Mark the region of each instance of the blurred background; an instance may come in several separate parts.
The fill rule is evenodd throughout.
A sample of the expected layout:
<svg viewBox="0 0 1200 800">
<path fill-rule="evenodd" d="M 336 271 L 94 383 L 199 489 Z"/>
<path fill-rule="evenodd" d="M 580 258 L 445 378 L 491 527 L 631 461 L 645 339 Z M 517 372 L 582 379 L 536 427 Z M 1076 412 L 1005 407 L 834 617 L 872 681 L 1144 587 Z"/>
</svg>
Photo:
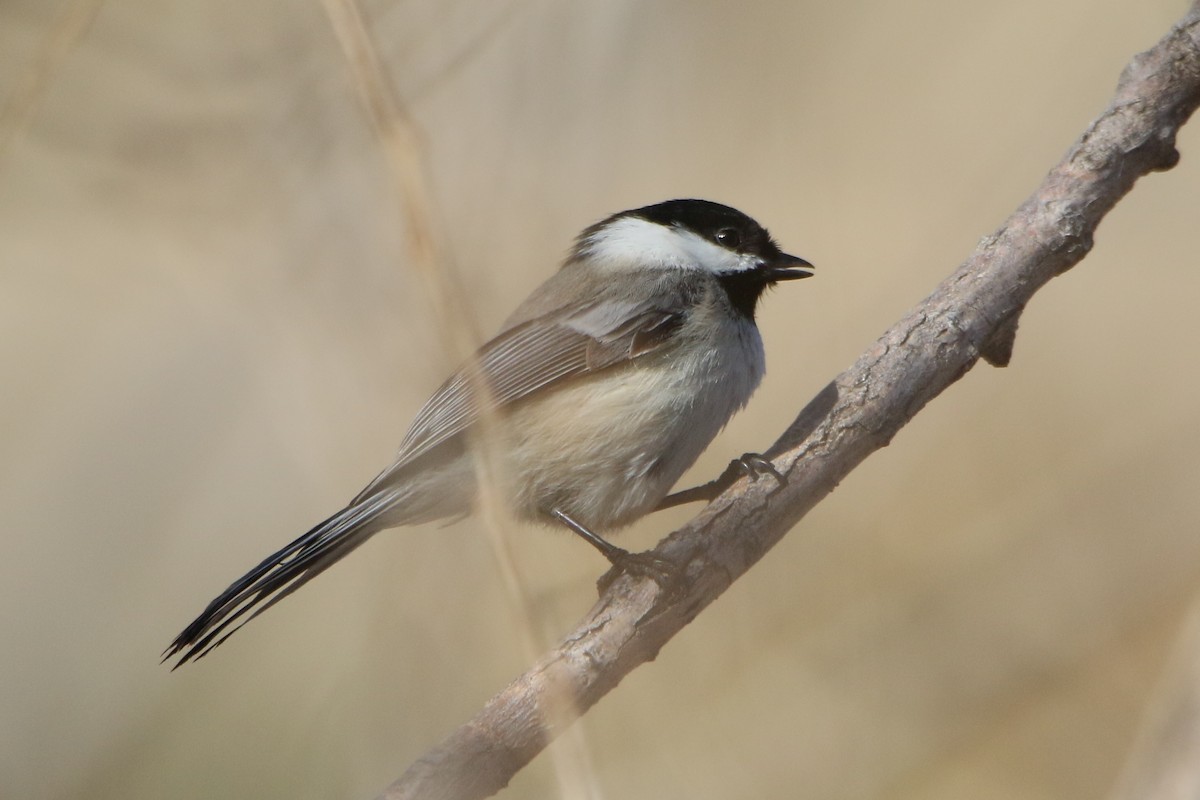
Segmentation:
<svg viewBox="0 0 1200 800">
<path fill-rule="evenodd" d="M 208 658 L 171 674 L 157 654 L 234 577 L 342 505 L 390 460 L 412 416 L 455 362 L 408 256 L 399 198 L 321 3 L 154 0 L 106 4 L 7 0 L 0 7 L 0 100 L 27 102 L 0 157 L 0 500 L 6 531 L 0 575 L 0 796 L 14 798 L 369 798 L 525 668 L 515 618 L 479 520 L 388 532 L 257 621 Z M 724 798 L 1103 798 L 1119 776 L 1200 578 L 1200 384 L 1195 373 L 1200 126 L 1183 133 L 1179 168 L 1144 179 L 1102 224 L 1092 256 L 1040 293 L 1024 316 L 1011 368 L 976 368 L 857 471 L 736 586 L 582 720 L 598 796 Z M 440 235 L 477 329 L 487 335 L 554 268 L 580 229 L 610 212 L 674 197 L 702 196 L 736 206 L 768 225 L 784 247 L 816 263 L 819 277 L 769 294 L 760 314 L 770 369 L 761 390 L 684 481 L 706 481 L 742 451 L 765 449 L 811 397 L 973 250 L 1028 194 L 1109 99 L 1121 69 L 1185 12 L 1184 0 L 918 0 L 902 3 L 477 0 L 371 0 L 366 15 L 399 98 L 423 131 Z M 515 532 L 516 565 L 534 602 L 537 635 L 553 642 L 589 609 L 604 563 L 564 532 L 532 528 Z M 502 796 L 556 797 L 550 760 L 541 756 Z M 698 508 L 653 515 L 621 539 L 645 549 Z"/>
</svg>

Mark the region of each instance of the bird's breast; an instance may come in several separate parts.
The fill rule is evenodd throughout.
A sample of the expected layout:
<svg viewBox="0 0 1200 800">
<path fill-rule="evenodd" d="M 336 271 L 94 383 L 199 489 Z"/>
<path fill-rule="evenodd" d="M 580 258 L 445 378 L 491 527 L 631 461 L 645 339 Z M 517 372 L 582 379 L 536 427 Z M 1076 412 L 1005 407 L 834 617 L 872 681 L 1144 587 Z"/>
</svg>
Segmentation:
<svg viewBox="0 0 1200 800">
<path fill-rule="evenodd" d="M 763 376 L 764 363 L 761 339 L 753 323 L 730 319 L 720 326 L 684 327 L 679 345 L 555 388 L 515 408 L 507 418 L 510 488 L 517 515 L 538 519 L 558 508 L 598 531 L 626 525 L 653 509 L 739 408 L 745 404 Z"/>
</svg>

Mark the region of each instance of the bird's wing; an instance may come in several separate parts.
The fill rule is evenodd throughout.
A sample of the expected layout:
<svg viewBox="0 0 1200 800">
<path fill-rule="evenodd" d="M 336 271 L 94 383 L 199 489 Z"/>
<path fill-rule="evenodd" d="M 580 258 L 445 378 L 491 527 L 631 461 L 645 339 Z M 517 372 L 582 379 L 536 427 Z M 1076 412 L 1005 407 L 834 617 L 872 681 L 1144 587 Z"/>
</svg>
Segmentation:
<svg viewBox="0 0 1200 800">
<path fill-rule="evenodd" d="M 344 509 L 273 554 L 221 593 L 168 647 L 163 660 L 182 654 L 175 667 L 201 656 L 222 643 L 239 628 L 349 553 L 384 525 L 379 521 L 398 500 L 399 491 L 388 486 L 399 471 L 467 429 L 479 416 L 468 371 L 460 370 L 436 392 L 418 415 L 404 441 L 396 461 Z M 665 302 L 635 304 L 611 301 L 535 318 L 513 326 L 485 345 L 477 355 L 478 376 L 485 381 L 496 408 L 504 407 L 557 382 L 602 370 L 658 350 L 670 341 L 682 322 L 684 304 Z"/>
<path fill-rule="evenodd" d="M 479 418 L 480 404 L 474 390 L 477 381 L 486 386 L 492 408 L 499 410 L 559 382 L 606 369 L 656 351 L 669 343 L 683 322 L 684 305 L 661 300 L 655 303 L 608 301 L 532 319 L 508 329 L 484 345 L 469 368 L 460 369 L 440 387 L 419 412 L 402 443 L 396 459 L 351 502 L 358 503 L 384 487 L 407 465 L 465 431 Z"/>
</svg>

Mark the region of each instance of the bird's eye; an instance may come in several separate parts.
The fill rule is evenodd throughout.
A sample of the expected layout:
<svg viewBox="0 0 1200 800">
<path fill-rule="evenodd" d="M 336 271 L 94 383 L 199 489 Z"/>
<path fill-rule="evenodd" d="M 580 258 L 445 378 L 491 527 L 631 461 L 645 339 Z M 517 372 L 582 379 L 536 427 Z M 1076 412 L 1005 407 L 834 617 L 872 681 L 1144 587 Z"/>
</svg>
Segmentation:
<svg viewBox="0 0 1200 800">
<path fill-rule="evenodd" d="M 741 234 L 736 228 L 722 228 L 715 234 L 715 238 L 718 243 L 730 249 L 735 249 L 741 245 Z"/>
</svg>

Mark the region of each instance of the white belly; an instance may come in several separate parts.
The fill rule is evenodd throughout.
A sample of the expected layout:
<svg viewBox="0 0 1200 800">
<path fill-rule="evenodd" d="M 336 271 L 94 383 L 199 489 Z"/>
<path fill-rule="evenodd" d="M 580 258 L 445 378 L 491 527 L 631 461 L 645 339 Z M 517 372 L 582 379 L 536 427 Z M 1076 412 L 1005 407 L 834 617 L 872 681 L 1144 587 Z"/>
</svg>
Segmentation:
<svg viewBox="0 0 1200 800">
<path fill-rule="evenodd" d="M 652 510 L 740 407 L 744 406 L 761 379 L 764 365 L 761 338 L 752 323 L 731 320 L 726 331 L 715 331 L 708 345 L 647 357 L 553 391 L 515 409 L 504 424 L 511 438 L 511 462 L 505 471 L 511 479 L 508 493 L 519 516 L 540 519 L 557 508 L 597 532 L 626 525 Z"/>
</svg>

